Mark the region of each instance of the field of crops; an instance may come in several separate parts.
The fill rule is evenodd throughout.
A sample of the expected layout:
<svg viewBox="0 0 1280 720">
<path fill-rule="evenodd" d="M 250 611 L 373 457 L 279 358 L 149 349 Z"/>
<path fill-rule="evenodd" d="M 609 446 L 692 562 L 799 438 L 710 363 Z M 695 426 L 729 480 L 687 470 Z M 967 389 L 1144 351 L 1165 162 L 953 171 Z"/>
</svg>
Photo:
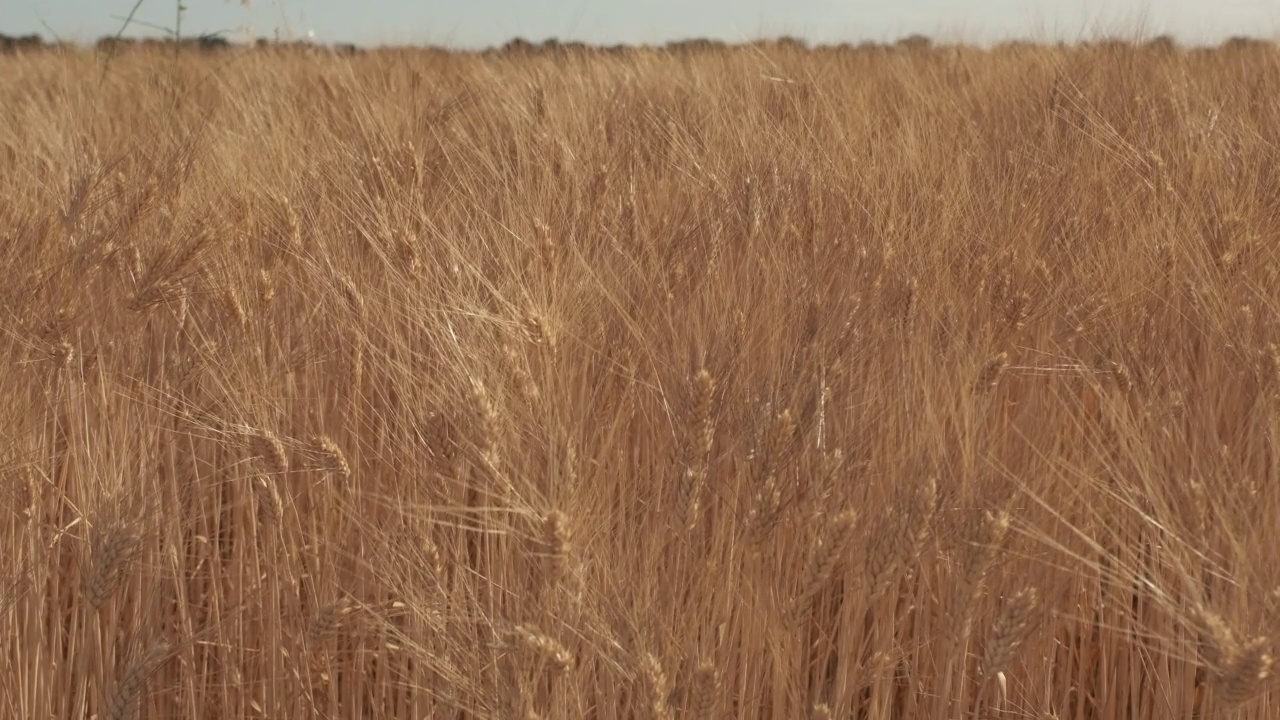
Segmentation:
<svg viewBox="0 0 1280 720">
<path fill-rule="evenodd" d="M 1280 47 L 1240 42 L 1200 51 L 1159 43 L 1064 46 L 807 48 L 793 43 L 602 51 L 574 48 L 496 52 L 137 49 L 24 52 L 0 56 L 0 717 L 114 720 L 260 718 L 521 720 L 1264 719 L 1280 713 L 1272 667 L 1280 613 Z"/>
</svg>

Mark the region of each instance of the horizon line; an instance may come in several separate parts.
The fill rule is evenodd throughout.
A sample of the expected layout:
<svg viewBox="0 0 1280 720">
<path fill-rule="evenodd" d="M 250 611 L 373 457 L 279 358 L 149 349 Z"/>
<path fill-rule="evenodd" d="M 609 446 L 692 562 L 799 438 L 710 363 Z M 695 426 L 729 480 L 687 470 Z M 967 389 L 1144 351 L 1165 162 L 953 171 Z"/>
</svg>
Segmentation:
<svg viewBox="0 0 1280 720">
<path fill-rule="evenodd" d="M 936 47 L 997 48 L 1010 45 L 1063 48 L 1116 43 L 1134 46 L 1162 44 L 1188 49 L 1203 49 L 1242 44 L 1277 45 L 1277 34 L 1233 34 L 1224 36 L 1215 42 L 1182 40 L 1174 33 L 1140 34 L 1106 33 L 1069 40 L 1013 36 L 988 40 L 940 39 L 924 33 L 911 33 L 889 40 L 863 39 L 812 41 L 799 35 L 786 33 L 739 40 L 728 40 L 712 37 L 685 36 L 657 42 L 641 43 L 628 42 L 608 43 L 550 37 L 534 39 L 516 35 L 501 43 L 475 46 L 464 46 L 435 43 L 403 43 L 340 41 L 320 41 L 313 37 L 232 39 L 225 37 L 231 31 L 214 31 L 175 38 L 164 35 L 103 35 L 90 40 L 78 39 L 46 38 L 41 32 L 10 36 L 0 31 L 0 49 L 73 47 L 92 48 L 108 44 L 168 45 L 177 42 L 215 48 L 238 48 L 271 46 L 307 46 L 367 50 L 413 49 L 465 53 L 521 50 L 530 51 L 564 49 L 591 50 L 690 48 L 694 46 L 728 48 L 775 44 L 814 49 L 865 48 L 926 45 Z"/>
</svg>

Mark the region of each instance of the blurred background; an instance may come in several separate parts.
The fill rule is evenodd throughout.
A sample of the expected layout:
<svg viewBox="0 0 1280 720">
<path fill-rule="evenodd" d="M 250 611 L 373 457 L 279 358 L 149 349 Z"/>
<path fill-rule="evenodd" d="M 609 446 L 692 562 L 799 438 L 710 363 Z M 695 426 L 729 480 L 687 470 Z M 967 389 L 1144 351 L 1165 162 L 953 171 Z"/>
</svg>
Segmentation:
<svg viewBox="0 0 1280 720">
<path fill-rule="evenodd" d="M 12 36 L 40 33 L 45 39 L 90 43 L 102 36 L 115 35 L 137 4 L 127 36 L 159 38 L 176 27 L 180 6 L 182 35 L 217 34 L 234 42 L 268 39 L 360 44 L 428 44 L 470 49 L 499 45 L 518 37 L 537 43 L 551 38 L 600 44 L 658 44 L 686 38 L 705 38 L 735 42 L 788 35 L 815 43 L 890 41 L 918 33 L 940 41 L 962 41 L 981 44 L 1010 39 L 1065 41 L 1110 36 L 1127 38 L 1169 35 L 1186 44 L 1214 44 L 1233 36 L 1272 38 L 1280 24 L 1280 3 L 1275 0 L 969 0 L 677 0 L 427 0 L 185 0 L 185 6 L 164 0 L 27 0 L 0 1 L 0 32 Z"/>
</svg>

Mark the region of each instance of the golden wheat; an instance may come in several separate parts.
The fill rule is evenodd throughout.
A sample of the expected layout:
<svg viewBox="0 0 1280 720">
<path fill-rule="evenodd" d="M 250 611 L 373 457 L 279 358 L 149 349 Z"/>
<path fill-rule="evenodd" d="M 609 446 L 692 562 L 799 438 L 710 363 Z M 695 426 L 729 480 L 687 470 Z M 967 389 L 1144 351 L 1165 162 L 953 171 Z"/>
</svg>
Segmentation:
<svg viewBox="0 0 1280 720">
<path fill-rule="evenodd" d="M 1274 165 L 1280 49 L 1244 40 L 1197 49 L 1166 41 L 930 46 L 917 38 L 903 44 L 808 48 L 796 41 L 603 49 L 558 42 L 477 53 L 405 49 L 336 54 L 276 46 L 208 51 L 121 45 L 109 64 L 90 51 L 0 53 L 0 369 L 1 697 L 13 717 L 427 717 L 954 718 L 968 715 L 1175 720 L 1272 717 L 1280 513 L 1277 484 L 1280 261 L 1272 247 L 1280 205 Z M 175 638 L 172 663 L 133 658 L 138 640 Z"/>
</svg>

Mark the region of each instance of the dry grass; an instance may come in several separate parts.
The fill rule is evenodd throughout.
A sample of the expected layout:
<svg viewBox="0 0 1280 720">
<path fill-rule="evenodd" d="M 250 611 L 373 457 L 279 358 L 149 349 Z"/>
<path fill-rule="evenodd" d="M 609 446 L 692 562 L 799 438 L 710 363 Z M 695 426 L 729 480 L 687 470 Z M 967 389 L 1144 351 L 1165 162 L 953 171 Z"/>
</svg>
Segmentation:
<svg viewBox="0 0 1280 720">
<path fill-rule="evenodd" d="M 1241 43 L 1210 51 L 1104 44 L 1075 48 L 805 50 L 792 46 L 665 52 L 467 56 L 390 51 L 345 57 L 273 52 L 193 56 L 140 50 L 117 56 L 105 78 L 92 53 L 0 56 L 0 533 L 0 716 L 20 718 L 1045 718 L 1267 718 L 1277 714 L 1272 667 L 1280 621 L 1280 260 L 1280 50 Z"/>
</svg>

